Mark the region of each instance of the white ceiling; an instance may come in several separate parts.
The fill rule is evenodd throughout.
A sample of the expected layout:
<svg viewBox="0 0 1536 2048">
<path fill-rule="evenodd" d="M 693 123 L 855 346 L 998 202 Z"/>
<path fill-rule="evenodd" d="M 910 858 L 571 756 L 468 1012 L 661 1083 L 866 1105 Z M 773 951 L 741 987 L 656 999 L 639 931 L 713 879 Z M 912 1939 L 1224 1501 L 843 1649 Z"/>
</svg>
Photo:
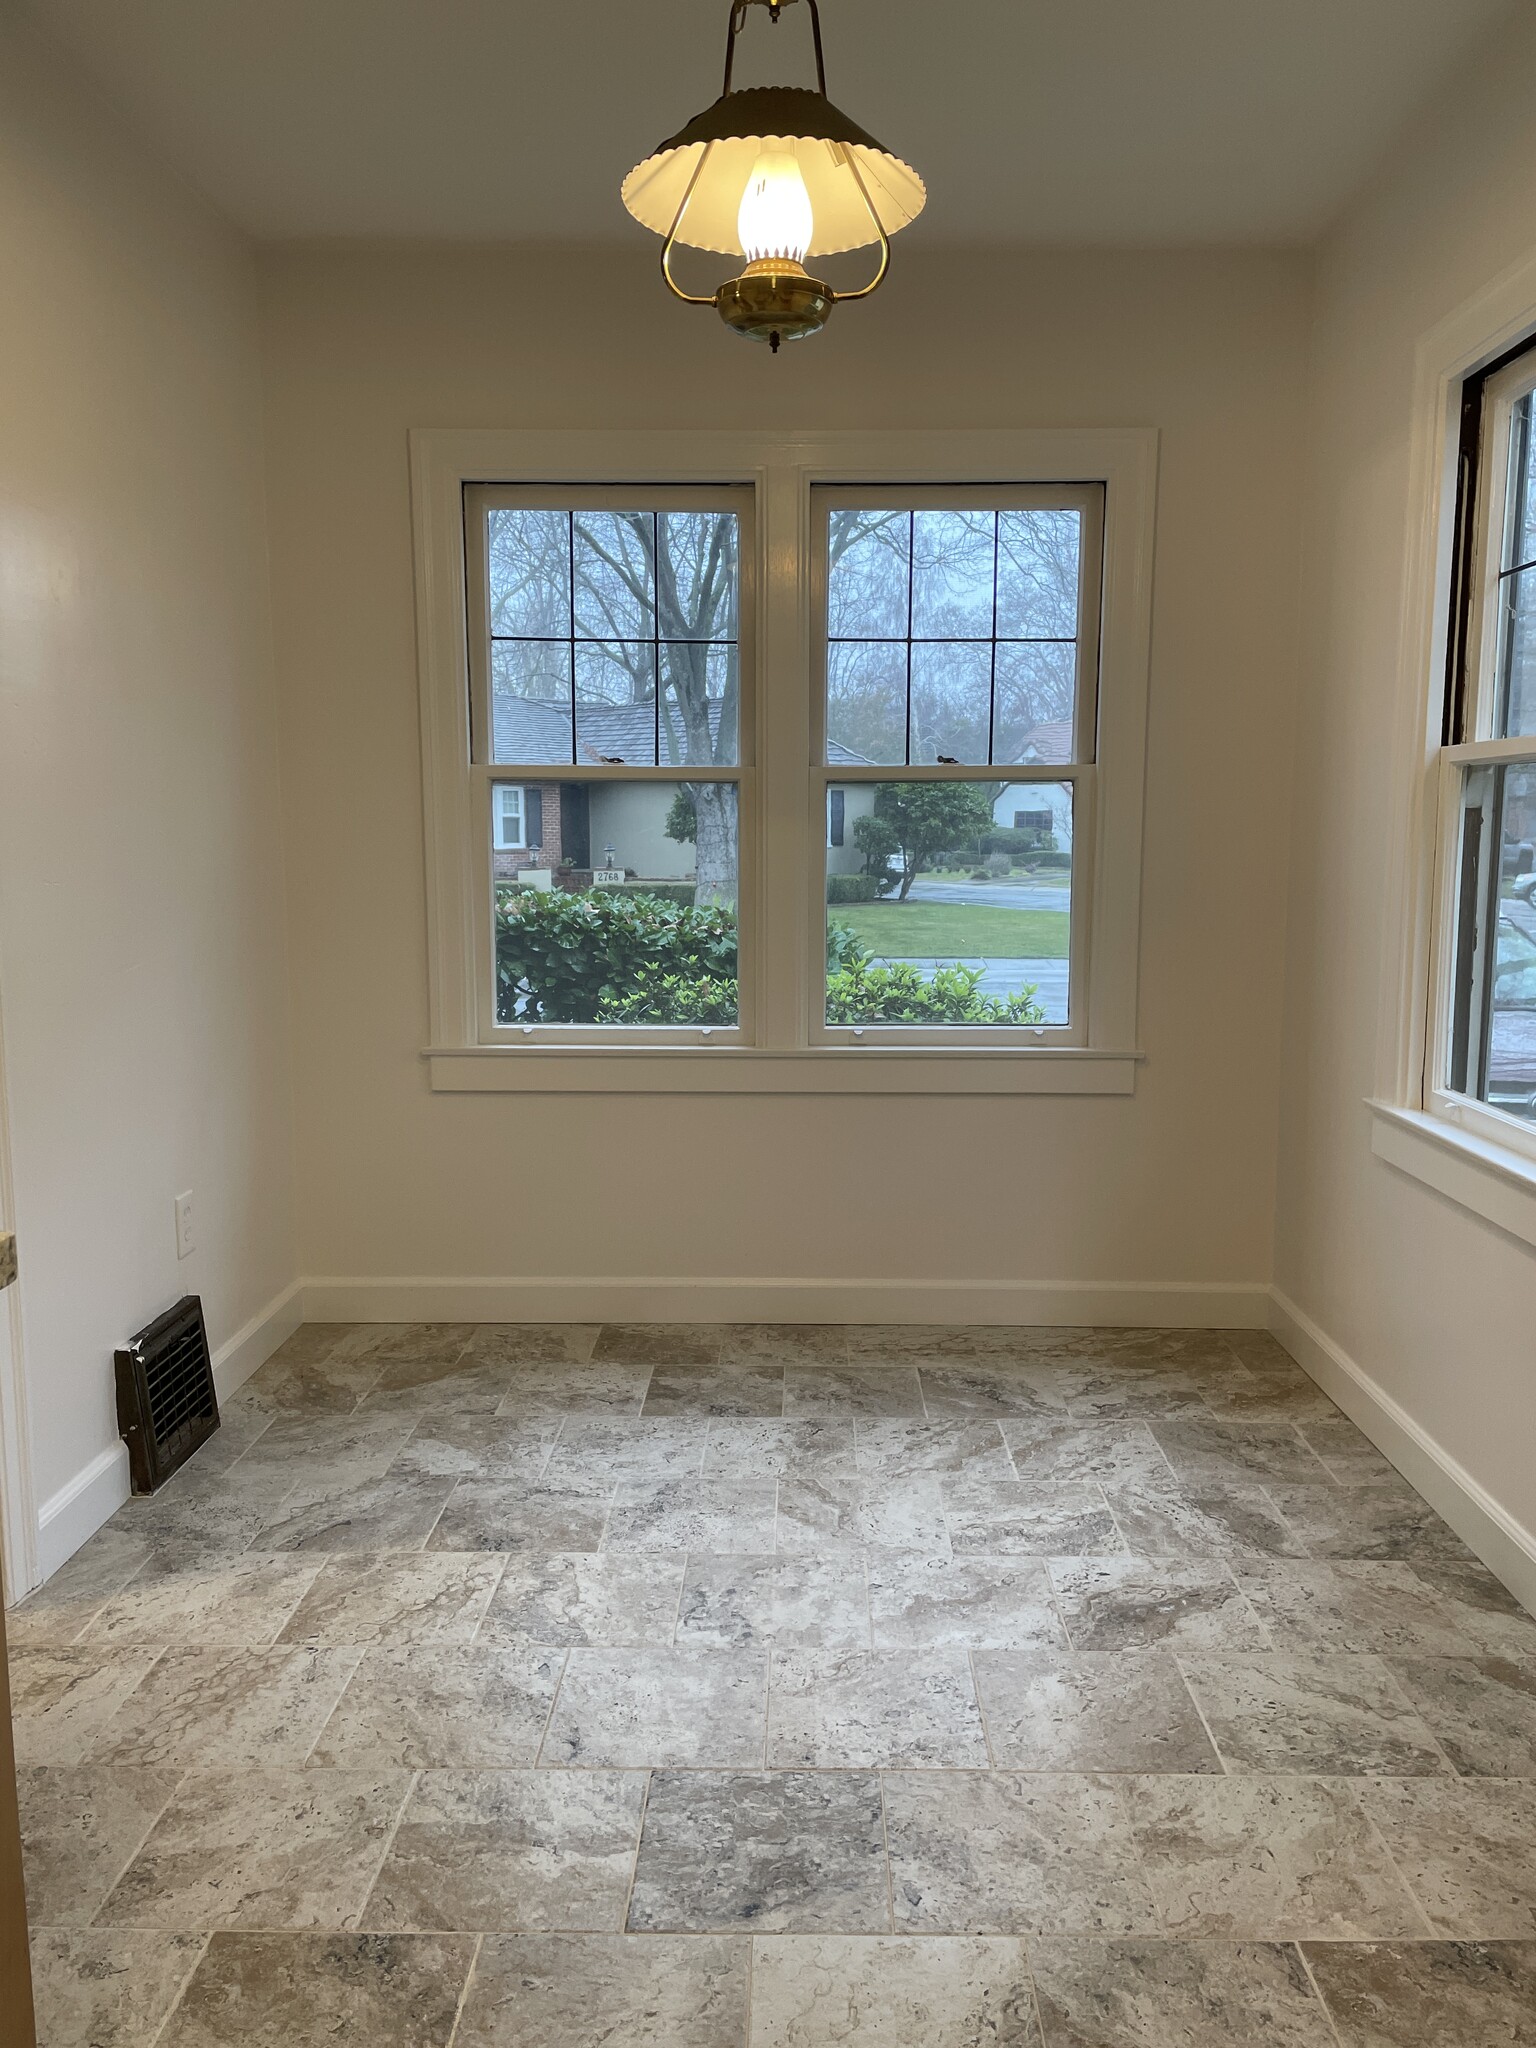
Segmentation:
<svg viewBox="0 0 1536 2048">
<path fill-rule="evenodd" d="M 931 208 L 915 233 L 930 241 L 1130 244 L 1297 241 L 1313 237 L 1365 178 L 1407 120 L 1518 0 L 823 0 L 830 96 L 927 177 Z M 259 238 L 357 237 L 587 240 L 641 233 L 619 209 L 622 173 L 718 93 L 727 0 L 23 0 L 152 144 Z M 810 82 L 807 8 L 793 5 L 775 30 L 760 9 L 750 14 L 737 82 Z"/>
</svg>

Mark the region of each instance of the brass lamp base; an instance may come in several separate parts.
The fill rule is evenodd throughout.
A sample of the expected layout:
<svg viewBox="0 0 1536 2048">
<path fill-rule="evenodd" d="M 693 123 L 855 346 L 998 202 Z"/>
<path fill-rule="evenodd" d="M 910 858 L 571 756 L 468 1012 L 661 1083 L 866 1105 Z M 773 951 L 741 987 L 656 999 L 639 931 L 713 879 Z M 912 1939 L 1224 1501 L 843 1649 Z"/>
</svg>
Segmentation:
<svg viewBox="0 0 1536 2048">
<path fill-rule="evenodd" d="M 736 332 L 767 343 L 775 353 L 783 342 L 804 338 L 821 330 L 830 316 L 835 300 L 830 287 L 808 276 L 801 265 L 789 259 L 769 258 L 750 263 L 741 275 L 722 284 L 715 295 L 715 304 L 724 322 Z"/>
</svg>

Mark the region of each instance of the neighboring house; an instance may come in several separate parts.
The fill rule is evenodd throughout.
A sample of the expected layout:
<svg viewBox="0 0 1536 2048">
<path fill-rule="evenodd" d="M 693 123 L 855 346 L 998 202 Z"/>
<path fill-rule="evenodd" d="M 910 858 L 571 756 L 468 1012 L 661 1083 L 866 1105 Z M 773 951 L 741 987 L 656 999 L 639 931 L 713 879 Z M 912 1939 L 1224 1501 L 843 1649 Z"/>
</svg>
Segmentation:
<svg viewBox="0 0 1536 2048">
<path fill-rule="evenodd" d="M 1073 822 L 1070 786 L 1052 783 L 1014 784 L 1005 787 L 993 807 L 993 818 L 998 827 L 1051 831 L 1057 850 L 1070 853 L 1073 842 Z M 1070 762 L 1073 751 L 1073 730 L 1068 720 L 1038 724 L 1027 734 L 1021 753 L 1021 765 L 1052 766 Z"/>
<path fill-rule="evenodd" d="M 584 872 L 605 864 L 605 848 L 612 846 L 614 864 L 643 880 L 686 880 L 694 877 L 694 846 L 668 838 L 664 828 L 677 788 L 671 782 L 525 780 L 493 784 L 492 815 L 494 873 L 507 878 L 530 866 L 559 867 L 563 861 Z M 572 762 L 572 724 L 568 704 L 497 694 L 493 710 L 496 759 L 526 764 Z M 657 760 L 656 712 L 652 705 L 578 705 L 575 765 L 620 761 L 633 765 L 654 765 Z M 828 790 L 828 871 L 857 873 L 863 858 L 853 843 L 852 822 L 872 809 L 874 792 L 868 784 Z M 833 745 L 833 763 L 862 764 L 855 754 Z M 718 740 L 720 705 L 711 703 L 712 735 Z M 687 781 L 686 768 L 678 769 L 678 782 Z"/>
</svg>

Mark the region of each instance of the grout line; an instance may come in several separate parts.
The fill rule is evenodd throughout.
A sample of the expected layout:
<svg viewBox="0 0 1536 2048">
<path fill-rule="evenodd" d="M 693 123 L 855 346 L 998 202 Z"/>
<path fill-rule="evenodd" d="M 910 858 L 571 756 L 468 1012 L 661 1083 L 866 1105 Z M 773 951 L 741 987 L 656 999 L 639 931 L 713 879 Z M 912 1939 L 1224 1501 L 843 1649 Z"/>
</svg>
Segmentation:
<svg viewBox="0 0 1536 2048">
<path fill-rule="evenodd" d="M 1348 1795 L 1380 1844 L 1389 1864 L 1429 1931 L 1429 1938 L 1438 1940 L 1445 1939 L 1435 1927 L 1432 1919 L 1394 1855 L 1385 1834 L 1364 1800 L 1363 1791 L 1366 1780 L 1349 1779 L 1344 1781 Z"/>
<path fill-rule="evenodd" d="M 542 1764 L 543 1751 L 569 1665 L 570 1651 L 567 1647 L 561 1654 L 560 1670 L 551 1697 L 549 1709 L 537 1744 L 533 1751 L 531 1768 L 554 1768 Z"/>
<path fill-rule="evenodd" d="M 1224 1777 L 1233 1777 L 1232 1773 L 1211 1728 L 1194 1686 L 1184 1668 L 1183 1658 L 1175 1651 L 1172 1655 L 1172 1661 L 1203 1728 Z"/>
<path fill-rule="evenodd" d="M 992 1746 L 987 1718 L 975 1669 L 975 1648 L 967 1648 L 966 1653 L 967 1668 L 971 1679 L 974 1697 L 982 1729 L 989 1770 L 999 1769 Z"/>
<path fill-rule="evenodd" d="M 307 1767 L 314 1752 L 337 1713 L 360 1669 L 366 1650 L 361 1646 L 347 1646 L 343 1649 L 319 1651 L 299 1646 L 287 1646 L 302 1655 L 344 1655 L 349 1648 L 353 1654 L 352 1665 L 328 1712 L 307 1749 L 298 1767 Z"/>
<path fill-rule="evenodd" d="M 166 1798 L 150 1819 L 136 1843 L 116 1869 L 105 1890 L 101 1902 L 86 1922 L 86 1926 L 94 1926 L 98 1916 L 105 1908 L 118 1884 L 142 1851 L 151 1835 L 179 1794 L 193 1772 L 178 1766 L 178 1775 Z"/>
<path fill-rule="evenodd" d="M 1306 1954 L 1303 1941 L 1298 1939 L 1290 1944 L 1295 1950 L 1313 1994 L 1321 2008 L 1329 2029 L 1338 2048 L 1345 2048 L 1327 2001 L 1318 1984 Z"/>
<path fill-rule="evenodd" d="M 678 1641 L 682 1610 L 687 1589 L 688 1575 L 694 1553 L 685 1549 L 683 1553 L 683 1564 L 679 1577 L 677 1601 L 675 1606 L 673 1626 L 668 1646 L 676 1648 L 683 1647 Z"/>
<path fill-rule="evenodd" d="M 388 1831 L 370 1880 L 365 1890 L 352 1928 L 346 1931 L 363 1931 L 371 1901 L 407 1811 L 414 1798 L 423 1774 L 420 1769 L 413 1769 L 391 1826 Z"/>
<path fill-rule="evenodd" d="M 207 1953 L 212 1937 L 211 1932 L 203 1935 L 201 1942 L 174 1994 L 161 2021 L 152 2034 L 146 2037 L 144 2048 L 153 2048 L 163 2038 L 172 2018 L 182 2003 L 189 1985 Z"/>
<path fill-rule="evenodd" d="M 654 1766 L 645 1770 L 645 1782 L 642 1789 L 641 1804 L 635 1839 L 635 1850 L 618 1927 L 619 1935 L 626 1935 L 629 1931 L 629 1921 L 648 1810 L 650 1792 L 654 1775 Z"/>
<path fill-rule="evenodd" d="M 887 1888 L 888 1930 L 892 1935 L 896 1932 L 894 1914 L 894 1873 L 890 1854 L 888 1816 L 884 1785 L 886 1771 L 882 1767 L 876 1773 L 881 1809 L 882 1842 L 886 1866 Z"/>
<path fill-rule="evenodd" d="M 476 1935 L 469 1963 L 459 1995 L 451 2028 L 443 2048 L 454 2048 L 469 1992 L 486 1938 L 483 1932 Z"/>
<path fill-rule="evenodd" d="M 1392 1654 L 1379 1651 L 1348 1653 L 1363 1663 L 1375 1663 L 1384 1673 L 1389 1683 L 1422 1727 L 1447 1767 L 1451 1780 L 1459 1780 L 1472 1774 L 1459 1771 L 1426 1716 L 1409 1694 L 1406 1687 L 1392 1667 Z"/>
</svg>

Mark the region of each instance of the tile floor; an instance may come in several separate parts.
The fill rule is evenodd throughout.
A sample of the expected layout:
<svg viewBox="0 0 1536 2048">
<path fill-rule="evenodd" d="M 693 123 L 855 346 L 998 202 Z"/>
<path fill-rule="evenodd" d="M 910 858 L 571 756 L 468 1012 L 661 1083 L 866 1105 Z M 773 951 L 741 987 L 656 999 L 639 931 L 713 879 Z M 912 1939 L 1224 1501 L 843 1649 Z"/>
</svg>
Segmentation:
<svg viewBox="0 0 1536 2048">
<path fill-rule="evenodd" d="M 1083 2048 L 1530 2048 L 1536 2041 L 1536 1624 L 1269 1338 L 1248 1333 L 784 1328 L 307 1326 L 227 1405 L 223 1431 L 154 1499 L 133 1502 L 11 1620 L 17 1739 L 44 2048 L 302 2048 L 343 2038 L 391 2048 L 739 2048 Z"/>
</svg>

